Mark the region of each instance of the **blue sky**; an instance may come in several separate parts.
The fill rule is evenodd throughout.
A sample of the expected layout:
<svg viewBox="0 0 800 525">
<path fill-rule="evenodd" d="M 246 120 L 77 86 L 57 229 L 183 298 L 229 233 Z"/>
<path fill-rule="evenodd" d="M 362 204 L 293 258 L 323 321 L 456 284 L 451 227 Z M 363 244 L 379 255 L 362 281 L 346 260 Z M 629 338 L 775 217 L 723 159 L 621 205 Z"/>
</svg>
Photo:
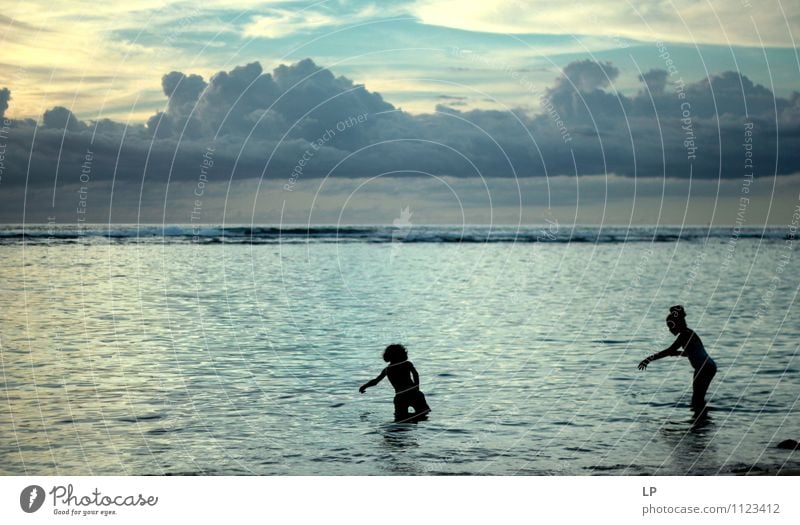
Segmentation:
<svg viewBox="0 0 800 525">
<path fill-rule="evenodd" d="M 267 69 L 308 57 L 378 92 L 394 104 L 414 113 L 433 111 L 441 96 L 465 96 L 466 107 L 530 106 L 529 93 L 505 72 L 510 68 L 521 72 L 543 90 L 559 73 L 559 69 L 574 60 L 588 58 L 611 61 L 624 73 L 614 88 L 626 93 L 639 88 L 634 72 L 663 66 L 654 42 L 664 40 L 687 82 L 727 70 L 740 70 L 755 82 L 770 87 L 776 95 L 786 96 L 798 85 L 800 65 L 794 44 L 799 8 L 793 3 L 770 3 L 753 8 L 738 2 L 644 2 L 636 9 L 623 2 L 565 3 L 556 9 L 549 2 L 503 1 L 487 3 L 403 1 L 379 3 L 365 1 L 261 2 L 223 0 L 203 3 L 140 1 L 99 5 L 94 2 L 21 2 L 7 4 L 0 22 L 0 33 L 6 52 L 0 62 L 0 73 L 15 96 L 9 115 L 36 117 L 54 103 L 70 107 L 78 116 L 145 119 L 151 110 L 164 104 L 159 78 L 172 69 L 209 76 L 217 71 L 256 60 Z M 473 51 L 481 60 L 465 61 L 451 51 L 455 48 Z"/>
</svg>

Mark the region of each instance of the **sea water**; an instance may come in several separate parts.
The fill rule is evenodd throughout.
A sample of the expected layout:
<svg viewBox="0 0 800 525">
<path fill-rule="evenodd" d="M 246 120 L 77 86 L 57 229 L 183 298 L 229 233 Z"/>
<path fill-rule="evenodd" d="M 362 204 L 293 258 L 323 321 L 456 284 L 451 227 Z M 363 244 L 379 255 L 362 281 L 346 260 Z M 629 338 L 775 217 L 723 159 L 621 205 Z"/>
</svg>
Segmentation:
<svg viewBox="0 0 800 525">
<path fill-rule="evenodd" d="M 79 228 L 44 226 L 4 226 L 0 234 L 0 473 L 5 475 L 192 474 L 320 475 L 459 474 L 523 475 L 656 474 L 717 474 L 798 468 L 800 454 L 775 448 L 782 439 L 800 439 L 800 369 L 797 294 L 800 281 L 794 237 L 780 228 L 753 230 L 662 228 L 545 228 L 229 227 L 102 226 Z M 709 391 L 710 417 L 694 422 L 689 408 L 692 370 L 686 358 L 664 358 L 639 372 L 638 361 L 673 342 L 663 320 L 672 304 L 681 304 L 719 369 Z M 382 348 L 391 343 L 405 344 L 433 413 L 419 424 L 393 424 L 392 388 L 386 381 L 361 396 L 357 387 L 382 371 Z"/>
</svg>

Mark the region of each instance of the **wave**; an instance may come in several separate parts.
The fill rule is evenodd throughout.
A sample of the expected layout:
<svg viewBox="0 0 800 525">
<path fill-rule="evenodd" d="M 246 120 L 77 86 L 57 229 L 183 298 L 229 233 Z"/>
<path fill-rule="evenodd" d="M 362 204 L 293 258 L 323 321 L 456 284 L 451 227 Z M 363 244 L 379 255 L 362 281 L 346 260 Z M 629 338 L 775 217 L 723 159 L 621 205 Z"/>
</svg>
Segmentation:
<svg viewBox="0 0 800 525">
<path fill-rule="evenodd" d="M 0 226 L 0 244 L 41 244 L 114 242 L 118 243 L 209 244 L 348 243 L 557 243 L 565 244 L 606 243 L 648 243 L 703 242 L 726 243 L 742 239 L 760 240 L 774 242 L 787 239 L 786 229 L 778 227 L 763 228 L 697 227 L 650 226 L 620 227 L 597 226 L 563 227 L 556 231 L 546 226 L 419 226 L 401 227 L 387 226 L 285 225 L 215 226 L 171 225 L 165 226 L 143 225 L 89 225 L 85 226 L 36 224 Z"/>
</svg>

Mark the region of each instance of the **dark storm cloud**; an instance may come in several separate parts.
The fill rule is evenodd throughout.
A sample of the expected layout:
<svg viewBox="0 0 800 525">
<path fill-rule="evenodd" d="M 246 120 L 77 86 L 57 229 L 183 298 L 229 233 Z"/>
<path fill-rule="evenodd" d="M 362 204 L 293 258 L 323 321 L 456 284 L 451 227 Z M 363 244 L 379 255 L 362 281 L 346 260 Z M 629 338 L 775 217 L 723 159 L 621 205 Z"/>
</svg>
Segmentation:
<svg viewBox="0 0 800 525">
<path fill-rule="evenodd" d="M 800 93 L 794 92 L 790 98 L 788 105 L 780 114 L 781 123 L 785 126 L 787 131 L 792 130 L 796 134 L 800 128 Z"/>
<path fill-rule="evenodd" d="M 797 153 L 797 121 L 792 119 L 796 106 L 797 93 L 789 100 L 774 96 L 767 88 L 752 83 L 746 76 L 730 71 L 689 84 L 663 70 L 651 70 L 640 77 L 643 89 L 629 97 L 609 89 L 619 72 L 611 65 L 583 61 L 570 64 L 552 89 L 547 90 L 547 97 L 571 133 L 582 138 L 571 144 L 580 173 L 601 173 L 605 171 L 623 175 L 683 177 L 691 176 L 705 178 L 742 178 L 744 171 L 745 126 L 753 125 L 752 150 L 756 176 L 794 173 L 800 169 L 800 157 Z M 545 126 L 546 116 L 535 119 L 541 128 Z M 558 171 L 565 168 L 557 164 L 553 167 Z M 562 158 L 567 152 L 560 147 Z"/>
<path fill-rule="evenodd" d="M 646 73 L 645 73 L 638 78 L 645 84 L 646 88 L 651 94 L 659 96 L 663 94 L 667 85 L 668 72 L 664 70 L 652 70 Z"/>
<path fill-rule="evenodd" d="M 63 107 L 57 106 L 49 110 L 46 110 L 43 116 L 42 123 L 43 127 L 63 130 L 67 133 L 81 132 L 87 130 L 88 126 L 77 118 L 71 111 Z"/>
<path fill-rule="evenodd" d="M 34 122 L 13 119 L 7 145 L 4 184 L 64 188 L 77 184 L 88 152 L 91 156 L 91 181 L 115 181 L 144 186 L 198 181 L 204 156 L 211 150 L 214 164 L 209 176 L 221 181 L 259 178 L 263 171 L 268 179 L 304 181 L 332 174 L 338 177 L 368 177 L 390 172 L 410 176 L 426 173 L 458 177 L 525 177 L 614 173 L 623 176 L 688 177 L 691 164 L 694 178 L 743 178 L 745 126 L 752 122 L 755 176 L 796 173 L 800 165 L 800 94 L 783 99 L 738 73 L 728 72 L 681 86 L 664 70 L 652 70 L 641 75 L 642 89 L 629 97 L 614 90 L 621 73 L 612 64 L 583 61 L 570 63 L 541 98 L 531 97 L 530 106 L 537 108 L 538 115 L 523 109 L 508 111 L 471 110 L 440 106 L 434 114 L 410 115 L 383 100 L 381 96 L 306 59 L 265 73 L 257 61 L 215 74 L 208 81 L 197 75 L 173 71 L 161 79 L 166 105 L 142 126 L 104 120 L 83 122 L 62 106 L 45 111 L 33 142 Z M 4 112 L 11 93 L 0 89 L 0 113 Z"/>
<path fill-rule="evenodd" d="M 0 88 L 0 119 L 4 118 L 4 114 L 8 107 L 10 98 L 10 91 L 6 88 Z"/>
</svg>

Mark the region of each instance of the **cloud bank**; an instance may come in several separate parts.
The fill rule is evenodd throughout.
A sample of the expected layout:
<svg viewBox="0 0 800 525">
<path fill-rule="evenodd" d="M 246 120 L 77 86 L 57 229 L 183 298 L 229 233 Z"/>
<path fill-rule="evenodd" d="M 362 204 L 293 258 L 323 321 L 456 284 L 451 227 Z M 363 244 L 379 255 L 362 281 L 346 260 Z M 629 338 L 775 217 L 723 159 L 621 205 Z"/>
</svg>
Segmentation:
<svg viewBox="0 0 800 525">
<path fill-rule="evenodd" d="M 268 180 L 272 192 L 276 186 L 286 193 L 315 187 L 326 177 L 351 179 L 389 176 L 410 181 L 421 178 L 505 179 L 568 176 L 600 176 L 720 179 L 732 180 L 790 174 L 800 172 L 800 93 L 783 99 L 737 72 L 726 72 L 693 82 L 685 81 L 667 70 L 652 70 L 641 74 L 639 91 L 628 96 L 615 90 L 621 72 L 611 63 L 584 60 L 570 63 L 543 93 L 531 93 L 529 106 L 506 111 L 462 110 L 441 104 L 433 114 L 409 115 L 362 86 L 307 59 L 266 72 L 257 61 L 220 72 L 207 79 L 190 72 L 171 71 L 161 78 L 166 104 L 143 124 L 128 124 L 110 120 L 82 121 L 64 106 L 47 110 L 39 121 L 11 119 L 0 198 L 8 209 L 18 209 L 19 187 L 51 191 L 56 197 L 74 192 L 84 182 L 138 189 L 139 196 L 156 192 L 167 206 L 178 185 L 194 188 L 204 179 L 234 185 L 246 180 Z M 12 93 L 0 89 L 0 113 L 5 112 Z M 116 207 L 138 201 L 136 194 L 114 199 Z M 30 201 L 27 210 L 45 209 L 48 202 Z"/>
</svg>

